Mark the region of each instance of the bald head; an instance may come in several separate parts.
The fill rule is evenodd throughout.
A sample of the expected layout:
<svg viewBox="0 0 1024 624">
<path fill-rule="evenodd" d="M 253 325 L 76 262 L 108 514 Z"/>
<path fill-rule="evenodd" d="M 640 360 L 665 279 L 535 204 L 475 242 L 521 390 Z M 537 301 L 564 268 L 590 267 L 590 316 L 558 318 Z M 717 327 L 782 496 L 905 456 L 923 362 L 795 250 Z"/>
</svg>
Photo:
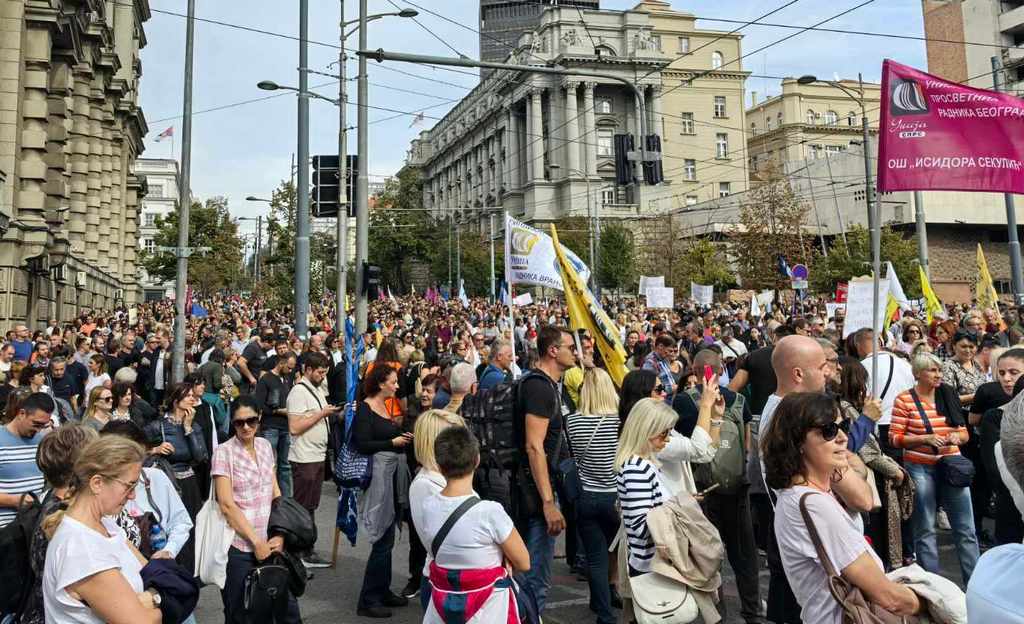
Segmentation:
<svg viewBox="0 0 1024 624">
<path fill-rule="evenodd" d="M 820 392 L 824 390 L 827 364 L 826 356 L 820 344 L 814 339 L 807 336 L 793 335 L 782 338 L 777 344 L 772 355 L 772 363 L 778 382 L 776 394 L 780 396 L 796 392 Z"/>
</svg>

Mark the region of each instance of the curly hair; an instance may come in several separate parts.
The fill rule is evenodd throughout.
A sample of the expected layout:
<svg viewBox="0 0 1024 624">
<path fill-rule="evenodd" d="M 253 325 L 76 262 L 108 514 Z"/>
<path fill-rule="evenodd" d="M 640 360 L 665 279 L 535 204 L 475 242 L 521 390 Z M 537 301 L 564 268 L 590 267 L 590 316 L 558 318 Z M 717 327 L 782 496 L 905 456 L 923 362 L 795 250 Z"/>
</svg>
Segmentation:
<svg viewBox="0 0 1024 624">
<path fill-rule="evenodd" d="M 795 476 L 805 476 L 805 467 L 803 463 L 802 449 L 807 433 L 835 421 L 839 414 L 839 407 L 834 396 L 822 393 L 801 392 L 786 395 L 778 406 L 766 432 L 761 433 L 760 451 L 765 470 L 764 474 L 767 485 L 774 489 L 782 489 L 790 487 Z"/>
</svg>

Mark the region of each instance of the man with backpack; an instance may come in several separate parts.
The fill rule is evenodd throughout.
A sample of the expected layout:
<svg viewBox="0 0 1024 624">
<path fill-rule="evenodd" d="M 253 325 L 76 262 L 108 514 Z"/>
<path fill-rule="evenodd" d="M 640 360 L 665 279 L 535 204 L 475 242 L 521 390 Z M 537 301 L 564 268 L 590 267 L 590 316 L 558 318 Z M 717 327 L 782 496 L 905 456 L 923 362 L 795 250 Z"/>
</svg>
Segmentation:
<svg viewBox="0 0 1024 624">
<path fill-rule="evenodd" d="M 43 437 L 43 431 L 52 425 L 51 416 L 55 408 L 53 399 L 46 393 L 31 393 L 21 404 L 13 419 L 0 429 L 0 527 L 4 527 L 15 519 L 20 508 L 33 502 L 31 497 L 23 497 L 27 492 L 38 496 L 44 488 L 44 478 L 36 463 L 36 450 Z"/>
<path fill-rule="evenodd" d="M 554 552 L 555 538 L 566 528 L 566 521 L 555 499 L 555 468 L 568 450 L 563 443 L 564 420 L 568 407 L 562 396 L 560 385 L 564 372 L 576 364 L 575 342 L 571 333 L 564 328 L 550 325 L 541 328 L 537 337 L 538 359 L 536 367 L 519 382 L 517 418 L 520 428 L 521 450 L 527 461 L 526 466 L 521 463 L 516 475 L 517 482 L 513 489 L 516 509 L 516 524 L 525 539 L 532 566 L 521 580 L 535 595 L 539 611 L 543 611 L 550 583 L 550 571 Z"/>
<path fill-rule="evenodd" d="M 693 471 L 697 488 L 701 491 L 713 486 L 714 490 L 705 495 L 702 506 L 708 519 L 717 527 L 725 545 L 730 565 L 735 575 L 741 604 L 741 615 L 747 624 L 762 622 L 758 569 L 758 555 L 754 535 L 748 493 L 750 486 L 746 473 L 746 443 L 749 438 L 749 424 L 753 417 L 744 396 L 721 386 L 720 391 L 725 402 L 725 412 L 720 422 L 712 421 L 712 425 L 720 430 L 718 450 L 710 463 L 695 465 Z M 679 426 L 692 429 L 699 412 L 700 391 L 699 387 L 676 395 L 672 405 L 680 415 Z M 709 366 L 717 377 L 723 373 L 722 356 L 711 348 L 698 351 L 693 360 L 693 371 L 699 377 L 703 376 L 705 366 Z M 685 436 L 691 432 L 683 430 Z"/>
</svg>

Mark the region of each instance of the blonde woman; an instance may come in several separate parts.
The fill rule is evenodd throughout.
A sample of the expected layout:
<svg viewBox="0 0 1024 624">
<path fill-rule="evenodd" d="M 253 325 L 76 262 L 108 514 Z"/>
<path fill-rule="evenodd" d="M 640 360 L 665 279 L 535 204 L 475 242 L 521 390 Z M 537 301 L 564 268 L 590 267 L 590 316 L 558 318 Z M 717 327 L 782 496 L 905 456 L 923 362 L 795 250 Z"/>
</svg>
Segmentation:
<svg viewBox="0 0 1024 624">
<path fill-rule="evenodd" d="M 100 624 L 104 622 L 114 624 L 161 623 L 161 613 L 154 603 L 155 594 L 144 589 L 140 571 L 146 562 L 139 552 L 128 543 L 124 532 L 113 522 L 127 501 L 134 498 L 135 488 L 141 474 L 144 451 L 138 444 L 120 436 L 108 436 L 89 443 L 82 451 L 74 465 L 67 511 L 54 512 L 43 521 L 43 528 L 50 541 L 47 548 L 43 576 L 43 593 L 46 621 L 52 624 Z"/>
<path fill-rule="evenodd" d="M 637 402 L 630 412 L 621 431 L 614 466 L 616 473 L 618 499 L 627 539 L 629 575 L 633 577 L 650 571 L 655 549 L 647 524 L 647 515 L 650 510 L 662 505 L 665 500 L 671 497 L 670 490 L 665 486 L 657 456 L 665 447 L 678 418 L 676 412 L 661 400 L 645 398 Z"/>
<path fill-rule="evenodd" d="M 618 440 L 618 414 L 619 398 L 611 378 L 605 370 L 591 367 L 585 372 L 580 390 L 579 412 L 571 414 L 567 421 L 567 431 L 577 464 L 582 491 L 577 507 L 578 530 L 585 552 L 589 571 L 590 605 L 596 613 L 598 624 L 613 624 L 616 620 L 611 607 L 621 608 L 621 600 L 613 589 L 614 579 L 609 572 L 615 570 L 608 553 L 609 545 L 614 539 L 620 522 L 616 505 L 616 479 L 614 463 Z"/>
<path fill-rule="evenodd" d="M 410 580 L 401 594 L 407 598 L 412 598 L 422 591 L 421 602 L 425 610 L 430 595 L 429 570 L 431 558 L 423 545 L 430 542 L 423 542 L 424 512 L 424 502 L 428 498 L 439 494 L 446 485 L 446 480 L 441 474 L 435 458 L 434 444 L 441 431 L 453 426 L 466 426 L 462 417 L 446 410 L 429 409 L 418 416 L 413 433 L 416 459 L 421 466 L 410 486 L 409 495 L 410 510 L 412 523 L 415 530 L 413 540 L 419 543 L 419 548 L 410 553 Z"/>
<path fill-rule="evenodd" d="M 113 401 L 113 390 L 101 385 L 93 388 L 88 395 L 87 407 L 83 416 L 82 424 L 92 428 L 98 432 L 109 422 L 112 417 Z"/>
</svg>

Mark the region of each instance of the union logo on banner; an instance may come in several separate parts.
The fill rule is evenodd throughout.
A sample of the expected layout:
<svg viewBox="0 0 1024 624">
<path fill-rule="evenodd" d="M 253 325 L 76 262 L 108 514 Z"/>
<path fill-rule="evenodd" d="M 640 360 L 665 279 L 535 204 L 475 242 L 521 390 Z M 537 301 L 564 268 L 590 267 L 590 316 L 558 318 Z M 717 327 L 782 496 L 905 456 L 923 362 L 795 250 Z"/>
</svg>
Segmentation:
<svg viewBox="0 0 1024 624">
<path fill-rule="evenodd" d="M 878 192 L 913 190 L 947 190 L 1024 193 L 1024 101 L 1011 95 L 961 85 L 886 59 L 882 69 L 882 98 L 878 161 Z"/>
</svg>

